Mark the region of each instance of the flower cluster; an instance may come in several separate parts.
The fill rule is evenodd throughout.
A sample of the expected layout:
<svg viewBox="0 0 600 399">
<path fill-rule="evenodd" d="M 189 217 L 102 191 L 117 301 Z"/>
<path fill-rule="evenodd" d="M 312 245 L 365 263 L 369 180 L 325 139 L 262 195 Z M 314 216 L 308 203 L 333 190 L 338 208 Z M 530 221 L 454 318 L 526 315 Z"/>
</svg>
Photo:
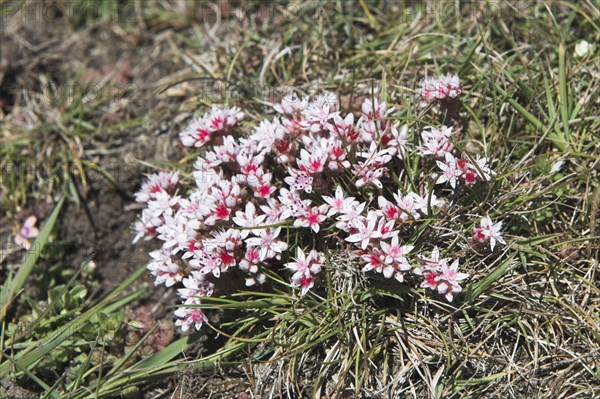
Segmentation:
<svg viewBox="0 0 600 399">
<path fill-rule="evenodd" d="M 436 164 L 441 172 L 436 181 L 437 184 L 449 183 L 454 190 L 459 181 L 469 186 L 481 181 L 488 181 L 493 173 L 489 166 L 485 157 L 473 159 L 463 153 L 458 159 L 453 155 L 454 145 L 452 141 L 453 135 L 452 127 L 443 126 L 439 129 L 432 127 L 426 127 L 421 134 L 422 145 L 418 148 L 422 156 L 429 157 L 436 159 Z"/>
<path fill-rule="evenodd" d="M 223 108 L 213 107 L 210 112 L 201 117 L 194 120 L 180 134 L 181 141 L 184 146 L 193 147 L 200 147 L 209 142 L 216 133 L 222 132 L 226 132 L 232 127 L 236 125 L 243 119 L 244 115 L 239 108 Z"/>
<path fill-rule="evenodd" d="M 440 259 L 439 250 L 436 246 L 430 256 L 421 258 L 421 266 L 415 269 L 414 273 L 423 277 L 422 288 L 427 288 L 436 291 L 445 296 L 448 301 L 452 301 L 455 294 L 459 293 L 463 290 L 459 282 L 467 278 L 468 274 L 458 272 L 459 261 L 455 260 L 450 264 L 451 258 L 446 258 Z"/>
<path fill-rule="evenodd" d="M 409 152 L 433 158 L 443 173 L 433 181 L 441 184 L 447 182 L 454 188 L 459 180 L 469 185 L 490 178 L 492 173 L 484 158 L 472 162 L 469 156 L 453 157 L 452 129 L 427 127 L 421 134 L 421 147 L 410 147 L 408 137 L 408 127 L 393 119 L 397 110 L 376 99 L 365 99 L 359 114 L 342 114 L 336 95 L 325 93 L 312 101 L 290 95 L 274 106 L 277 116 L 270 120 L 263 120 L 248 134 L 242 135 L 239 125 L 245 115 L 237 108 L 213 108 L 203 116 L 192 121 L 180 135 L 182 145 L 192 148 L 202 147 L 193 169 L 183 180 L 193 180 L 193 184 L 178 192 L 180 176 L 177 172 L 163 172 L 150 176 L 136 195 L 136 200 L 146 205 L 134 228 L 136 234 L 134 241 L 154 238 L 162 242 L 161 248 L 152 252 L 148 269 L 158 284 L 177 287 L 182 306 L 176 310 L 177 323 L 184 331 L 192 327 L 198 329 L 207 319 L 198 305 L 203 298 L 219 290 L 215 280 L 234 270 L 244 276 L 247 287 L 265 283 L 265 268 L 291 272 L 291 285 L 300 288 L 302 295 L 314 287 L 326 263 L 325 252 L 342 243 L 361 260 L 363 272 L 373 271 L 402 282 L 410 271 L 424 280 L 422 286 L 434 289 L 450 301 L 461 289 L 459 284 L 467 275 L 457 271 L 459 261 L 440 260 L 436 249 L 426 264 L 414 269 L 412 265 L 414 246 L 406 243 L 405 238 L 418 220 L 431 216 L 448 203 L 420 184 L 412 190 L 400 188 L 396 176 L 404 167 L 404 159 Z M 448 96 L 458 96 L 461 86 L 448 77 Z M 491 244 L 501 240 L 497 232 L 481 232 Z"/>
<path fill-rule="evenodd" d="M 417 92 L 423 98 L 423 105 L 427 105 L 429 103 L 448 100 L 457 98 L 462 92 L 460 81 L 458 75 L 449 74 L 443 75 L 437 78 L 426 78 L 421 81 L 420 86 Z"/>
<path fill-rule="evenodd" d="M 472 185 L 480 181 L 487 181 L 491 178 L 492 172 L 487 163 L 486 158 L 476 158 L 473 163 L 468 157 L 463 154 L 459 159 L 455 158 L 450 152 L 447 152 L 444 157 L 444 162 L 438 160 L 436 163 L 438 167 L 442 172 L 436 182 L 438 184 L 449 183 L 454 190 L 458 181 L 463 182 L 468 185 Z"/>
</svg>

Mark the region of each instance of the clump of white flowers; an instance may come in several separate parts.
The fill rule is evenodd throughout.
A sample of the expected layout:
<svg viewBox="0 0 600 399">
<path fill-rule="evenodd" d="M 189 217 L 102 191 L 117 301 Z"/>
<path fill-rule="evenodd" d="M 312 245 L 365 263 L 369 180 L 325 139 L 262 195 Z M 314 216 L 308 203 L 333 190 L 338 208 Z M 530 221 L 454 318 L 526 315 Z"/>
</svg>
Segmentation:
<svg viewBox="0 0 600 399">
<path fill-rule="evenodd" d="M 460 81 L 458 76 L 453 74 L 448 74 L 446 75 L 442 75 L 436 78 L 426 78 L 421 81 L 418 93 L 422 98 L 423 102 L 422 105 L 426 105 L 429 103 L 452 100 L 457 99 L 462 92 Z"/>
<path fill-rule="evenodd" d="M 327 253 L 345 243 L 343 251 L 354 252 L 364 272 L 374 272 L 403 283 L 409 273 L 422 281 L 421 287 L 433 289 L 450 301 L 461 291 L 460 282 L 469 276 L 458 271 L 458 260 L 440 259 L 437 246 L 428 257 L 415 256 L 415 247 L 405 241 L 420 219 L 433 217 L 438 208 L 451 205 L 421 184 L 409 189 L 399 186 L 394 176 L 404 168 L 404 157 L 412 150 L 439 168 L 437 176 L 424 176 L 435 184 L 448 185 L 454 190 L 460 182 L 468 186 L 490 180 L 493 173 L 485 158 L 474 159 L 466 154 L 458 154 L 452 143 L 453 131 L 449 126 L 427 127 L 422 131 L 420 145 L 410 143 L 407 126 L 394 119 L 395 109 L 376 99 L 364 99 L 359 116 L 341 112 L 336 94 L 325 93 L 312 101 L 290 95 L 274 106 L 277 116 L 260 122 L 249 135 L 242 135 L 238 127 L 245 114 L 238 108 L 213 108 L 189 124 L 180 134 L 181 143 L 188 148 L 202 148 L 195 161 L 191 185 L 180 186 L 178 172 L 163 172 L 150 176 L 136 195 L 136 201 L 147 204 L 135 226 L 135 242 L 141 239 L 158 239 L 162 247 L 150 253 L 148 269 L 158 284 L 177 287 L 182 306 L 176 310 L 177 323 L 184 331 L 192 327 L 198 329 L 207 319 L 197 304 L 215 291 L 214 283 L 228 273 L 241 273 L 249 287 L 265 283 L 264 268 L 290 273 L 291 284 L 305 294 L 316 286 L 327 262 Z M 423 81 L 420 93 L 425 101 L 455 98 L 462 92 L 457 76 L 448 75 Z M 479 242 L 503 243 L 498 226 L 484 221 L 474 238 Z"/>
</svg>

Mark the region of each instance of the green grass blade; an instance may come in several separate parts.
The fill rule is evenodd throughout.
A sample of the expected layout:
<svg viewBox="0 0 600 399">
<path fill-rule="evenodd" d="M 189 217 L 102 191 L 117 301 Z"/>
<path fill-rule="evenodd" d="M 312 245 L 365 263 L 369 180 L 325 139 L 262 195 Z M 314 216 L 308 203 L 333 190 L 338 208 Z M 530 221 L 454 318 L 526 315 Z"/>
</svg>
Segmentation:
<svg viewBox="0 0 600 399">
<path fill-rule="evenodd" d="M 511 255 L 499 266 L 484 278 L 471 285 L 466 291 L 466 300 L 470 302 L 476 299 L 485 291 L 489 288 L 499 279 L 511 270 L 513 265 L 513 260 L 516 256 L 516 252 Z"/>
<path fill-rule="evenodd" d="M 515 100 L 508 95 L 498 84 L 494 84 L 495 88 L 504 96 L 506 101 L 523 117 L 537 129 L 544 132 L 548 132 L 552 130 L 551 127 L 547 126 L 522 106 Z M 548 134 L 548 137 L 557 148 L 562 151 L 565 151 L 567 147 L 567 142 L 563 134 L 558 132 Z"/>
<path fill-rule="evenodd" d="M 18 355 L 15 359 L 20 368 L 26 369 L 66 341 L 96 314 L 106 308 L 108 304 L 112 304 L 118 296 L 136 280 L 141 275 L 146 271 L 145 265 L 135 272 L 97 304 L 75 319 L 68 323 L 54 334 L 50 335 L 47 339 L 40 341 L 34 350 Z M 0 380 L 10 372 L 10 362 L 4 362 L 0 367 Z M 137 296 L 128 296 L 133 300 Z"/>
<path fill-rule="evenodd" d="M 559 99 L 561 116 L 565 138 L 567 142 L 570 142 L 570 135 L 569 124 L 570 118 L 568 93 L 567 88 L 567 78 L 565 50 L 564 43 L 560 43 L 558 50 L 559 58 Z"/>
<path fill-rule="evenodd" d="M 197 341 L 201 337 L 201 333 L 195 333 L 186 336 L 172 343 L 162 350 L 139 362 L 131 368 L 134 371 L 138 371 L 160 367 L 166 364 L 171 360 L 182 353 L 185 349 Z"/>
</svg>

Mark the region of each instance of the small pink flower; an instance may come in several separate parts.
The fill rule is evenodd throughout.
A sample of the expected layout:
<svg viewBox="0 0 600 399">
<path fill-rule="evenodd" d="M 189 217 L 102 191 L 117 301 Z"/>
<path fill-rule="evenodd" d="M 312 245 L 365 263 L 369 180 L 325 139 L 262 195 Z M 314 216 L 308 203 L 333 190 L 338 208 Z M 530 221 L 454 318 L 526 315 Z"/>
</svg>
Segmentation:
<svg viewBox="0 0 600 399">
<path fill-rule="evenodd" d="M 249 235 L 251 229 L 262 225 L 265 219 L 266 215 L 257 215 L 256 208 L 252 202 L 248 202 L 245 208 L 245 212 L 239 211 L 236 212 L 235 217 L 233 217 L 233 222 L 237 225 L 244 228 L 240 234 L 243 239 Z"/>
<path fill-rule="evenodd" d="M 381 237 L 381 233 L 376 229 L 377 223 L 377 217 L 375 211 L 369 211 L 368 216 L 366 217 L 360 217 L 351 222 L 352 227 L 356 228 L 356 233 L 352 234 L 346 238 L 346 241 L 354 243 L 363 250 L 366 249 L 372 239 L 377 239 Z"/>
<path fill-rule="evenodd" d="M 289 176 L 285 177 L 284 180 L 289 186 L 292 191 L 303 191 L 307 193 L 312 193 L 313 178 L 308 172 L 296 169 L 290 168 L 288 170 Z"/>
<path fill-rule="evenodd" d="M 427 200 L 414 192 L 410 192 L 404 196 L 399 190 L 398 193 L 393 195 L 397 202 L 397 206 L 401 212 L 398 218 L 401 222 L 406 222 L 410 220 L 417 220 L 421 218 L 421 213 L 427 214 Z M 435 204 L 434 195 L 432 198 L 432 204 Z"/>
<path fill-rule="evenodd" d="M 223 137 L 223 144 L 218 146 L 214 146 L 213 150 L 216 155 L 221 161 L 222 163 L 226 163 L 233 162 L 236 158 L 240 151 L 240 145 L 236 141 L 233 136 L 230 135 Z"/>
<path fill-rule="evenodd" d="M 361 203 L 355 200 L 351 197 L 346 201 L 344 201 L 344 206 L 340 214 L 337 218 L 336 228 L 348 232 L 354 228 L 353 224 L 361 215 L 366 206 L 365 202 Z"/>
<path fill-rule="evenodd" d="M 473 185 L 479 181 L 485 181 L 490 180 L 491 176 L 494 172 L 488 167 L 486 158 L 477 158 L 475 161 L 476 165 L 472 163 L 470 159 L 464 154 L 457 161 L 457 165 L 461 172 L 461 177 L 464 182 L 469 186 Z"/>
<path fill-rule="evenodd" d="M 392 159 L 388 149 L 378 150 L 377 143 L 372 141 L 369 148 L 367 151 L 358 152 L 357 156 L 364 158 L 366 161 L 361 161 L 354 165 L 353 171 L 359 178 L 354 185 L 359 188 L 371 184 L 376 186 L 381 189 L 383 186 L 379 179 L 388 170 L 384 165 L 390 162 Z"/>
<path fill-rule="evenodd" d="M 429 258 L 424 257 L 420 257 L 421 266 L 413 270 L 413 273 L 417 275 L 422 276 L 424 280 L 421 284 L 421 288 L 428 288 L 433 290 L 437 290 L 438 283 L 437 278 L 440 275 L 441 271 L 442 264 L 446 263 L 449 259 L 440 259 L 439 254 L 439 250 L 437 246 L 436 246 L 431 253 Z"/>
<path fill-rule="evenodd" d="M 327 152 L 329 157 L 329 161 L 327 165 L 330 170 L 335 171 L 347 169 L 352 165 L 347 159 L 348 154 L 346 145 L 345 145 L 338 139 L 333 138 L 329 140 L 328 144 Z"/>
<path fill-rule="evenodd" d="M 222 270 L 222 261 L 220 257 L 214 252 L 212 247 L 211 249 L 209 243 L 204 243 L 205 248 L 200 251 L 198 251 L 194 254 L 194 258 L 189 262 L 190 266 L 198 270 L 204 275 L 208 274 L 212 274 L 214 277 L 219 278 Z"/>
<path fill-rule="evenodd" d="M 244 114 L 238 107 L 224 108 L 219 108 L 213 106 L 210 111 L 210 112 L 206 117 L 208 124 L 209 128 L 216 132 L 219 131 L 224 131 L 236 125 L 244 118 Z"/>
<path fill-rule="evenodd" d="M 381 241 L 380 245 L 381 245 L 382 254 L 386 256 L 383 259 L 384 264 L 382 270 L 384 277 L 389 278 L 393 277 L 400 282 L 404 282 L 404 273 L 412 268 L 411 267 L 406 257 L 406 255 L 415 247 L 411 246 L 401 245 L 396 234 L 392 239 L 391 243 L 387 243 L 386 241 Z"/>
<path fill-rule="evenodd" d="M 437 179 L 436 184 L 442 184 L 448 182 L 454 190 L 456 188 L 457 180 L 462 175 L 462 171 L 458 168 L 456 159 L 451 153 L 447 152 L 445 155 L 445 162 L 436 161 L 437 165 L 443 172 Z"/>
<path fill-rule="evenodd" d="M 292 286 L 301 287 L 301 295 L 304 295 L 309 289 L 313 287 L 316 277 L 320 273 L 325 261 L 325 256 L 315 250 L 311 250 L 307 256 L 301 248 L 297 248 L 297 253 L 295 262 L 289 262 L 285 264 L 286 268 L 294 272 L 292 279 Z"/>
<path fill-rule="evenodd" d="M 171 253 L 174 254 L 180 251 L 187 251 L 189 247 L 189 243 L 196 238 L 197 232 L 200 227 L 200 222 L 195 219 L 188 219 L 181 213 L 176 213 L 174 217 L 165 214 L 164 220 L 164 224 L 156 228 L 157 233 L 158 231 L 158 238 L 164 241 L 163 248 L 171 250 Z"/>
<path fill-rule="evenodd" d="M 339 106 L 336 94 L 331 93 L 326 93 L 319 96 L 302 111 L 302 116 L 301 125 L 303 129 L 314 133 L 318 133 L 325 130 L 329 121 L 339 114 L 338 109 Z"/>
<path fill-rule="evenodd" d="M 384 216 L 386 220 L 399 220 L 400 212 L 399 208 L 389 201 L 382 196 L 378 196 L 378 204 L 380 213 Z"/>
<path fill-rule="evenodd" d="M 207 296 L 211 296 L 213 292 L 214 285 L 205 279 L 205 275 L 197 271 L 192 271 L 188 277 L 182 280 L 183 288 L 178 289 L 178 295 L 184 300 L 197 297 Z"/>
<path fill-rule="evenodd" d="M 329 205 L 329 210 L 327 214 L 328 217 L 342 212 L 349 201 L 353 201 L 355 197 L 350 197 L 346 198 L 340 186 L 337 186 L 335 193 L 335 197 L 323 196 L 323 200 Z"/>
<path fill-rule="evenodd" d="M 382 177 L 386 170 L 386 168 L 373 165 L 368 165 L 361 162 L 357 165 L 355 165 L 354 172 L 360 178 L 354 183 L 357 188 L 372 184 L 382 190 L 383 186 L 379 178 Z"/>
<path fill-rule="evenodd" d="M 383 273 L 383 269 L 386 265 L 385 260 L 385 256 L 379 249 L 375 247 L 371 247 L 365 253 L 361 255 L 361 259 L 366 262 L 366 264 L 361 271 L 366 272 L 373 270 L 379 273 Z"/>
<path fill-rule="evenodd" d="M 407 134 L 408 130 L 408 125 L 403 125 L 399 130 L 397 125 L 392 125 L 390 133 L 382 137 L 382 143 L 386 148 L 391 156 L 395 156 L 400 159 L 402 159 L 407 148 L 408 140 Z"/>
<path fill-rule="evenodd" d="M 246 250 L 246 254 L 239 264 L 239 268 L 244 271 L 247 271 L 251 273 L 257 273 L 259 264 L 261 260 L 259 248 L 250 246 L 248 246 Z"/>
<path fill-rule="evenodd" d="M 214 130 L 210 127 L 209 122 L 205 117 L 200 117 L 202 118 L 197 118 L 191 121 L 185 129 L 179 134 L 181 142 L 184 146 L 189 147 L 200 147 L 207 143 L 211 138 L 212 133 Z"/>
<path fill-rule="evenodd" d="M 450 139 L 452 136 L 452 127 L 443 126 L 439 129 L 430 126 L 425 128 L 421 134 L 422 144 L 419 148 L 421 155 L 428 156 L 440 159 L 444 157 L 446 153 L 451 152 L 454 148 L 454 146 Z"/>
<path fill-rule="evenodd" d="M 236 156 L 236 160 L 242 174 L 247 178 L 257 173 L 257 172 L 261 167 L 264 161 L 265 157 L 264 151 L 256 155 L 252 154 L 248 154 L 243 152 L 241 152 Z"/>
<path fill-rule="evenodd" d="M 290 216 L 290 215 L 284 213 L 284 209 L 282 207 L 281 203 L 275 199 L 271 198 L 267 198 L 267 205 L 260 205 L 260 208 L 264 213 L 266 217 L 265 224 L 275 224 L 280 222 L 284 220 Z"/>
<path fill-rule="evenodd" d="M 394 113 L 395 109 L 393 108 L 388 108 L 385 102 L 380 103 L 378 99 L 375 98 L 374 101 L 370 98 L 366 98 L 363 102 L 361 106 L 362 114 L 363 118 L 370 120 L 379 120 L 387 117 Z"/>
<path fill-rule="evenodd" d="M 452 302 L 454 295 L 461 292 L 462 288 L 458 282 L 469 277 L 468 274 L 458 272 L 459 261 L 455 260 L 449 267 L 446 262 L 442 266 L 436 279 L 437 283 L 437 290 L 440 294 L 444 295 L 449 302 Z"/>
<path fill-rule="evenodd" d="M 249 184 L 257 198 L 267 199 L 278 189 L 271 183 L 272 177 L 272 173 L 264 173 L 262 169 L 259 169 L 253 179 L 249 179 Z"/>
<path fill-rule="evenodd" d="M 135 193 L 135 200 L 142 203 L 147 202 L 155 198 L 158 194 L 163 192 L 172 193 L 174 190 L 178 181 L 178 172 L 160 172 L 156 174 L 150 175 L 142 185 L 139 191 Z"/>
<path fill-rule="evenodd" d="M 175 325 L 180 327 L 183 332 L 186 332 L 192 325 L 198 331 L 204 323 L 208 320 L 200 308 L 191 307 L 191 306 L 200 304 L 199 300 L 195 298 L 190 298 L 183 303 L 187 306 L 178 308 L 174 313 L 179 319 L 175 321 Z"/>
<path fill-rule="evenodd" d="M 301 99 L 297 97 L 296 93 L 292 93 L 284 97 L 281 102 L 277 104 L 273 107 L 275 111 L 281 114 L 292 116 L 298 116 L 301 112 L 307 108 L 308 104 L 308 96 Z"/>
<path fill-rule="evenodd" d="M 412 246 L 400 245 L 398 235 L 394 235 L 390 244 L 385 241 L 381 241 L 380 245 L 381 245 L 382 252 L 386 257 L 386 262 L 390 263 L 407 264 L 406 254 L 407 254 L 415 248 Z"/>
<path fill-rule="evenodd" d="M 294 222 L 294 227 L 310 227 L 315 233 L 319 233 L 321 223 L 327 219 L 326 213 L 327 213 L 329 207 L 325 204 L 317 207 L 316 206 L 309 209 L 303 214 L 298 217 Z"/>
<path fill-rule="evenodd" d="M 300 170 L 312 174 L 317 174 L 322 172 L 326 163 L 328 156 L 326 151 L 320 147 L 314 147 L 312 154 L 303 148 L 300 152 L 300 158 L 297 162 Z"/>
<path fill-rule="evenodd" d="M 153 260 L 146 266 L 152 275 L 156 277 L 155 281 L 155 285 L 163 284 L 167 287 L 173 286 L 176 282 L 180 282 L 182 280 L 183 276 L 177 264 L 173 262 L 170 251 L 165 249 L 154 251 L 149 253 Z"/>
<path fill-rule="evenodd" d="M 281 231 L 280 227 L 275 228 L 268 228 L 257 231 L 252 231 L 252 233 L 258 235 L 257 237 L 247 238 L 245 241 L 246 245 L 260 248 L 259 249 L 261 262 L 267 259 L 280 259 L 281 253 L 288 248 L 288 244 L 285 242 L 277 239 Z"/>
<path fill-rule="evenodd" d="M 295 272 L 304 273 L 309 271 L 310 261 L 310 257 L 307 257 L 303 250 L 299 246 L 296 251 L 296 255 L 295 262 L 289 262 L 285 264 L 286 268 L 287 268 Z"/>
<path fill-rule="evenodd" d="M 150 240 L 158 235 L 156 228 L 158 227 L 151 212 L 150 213 L 148 209 L 144 209 L 139 219 L 134 224 L 133 230 L 136 232 L 136 235 L 132 241 L 132 245 L 136 243 L 142 238 L 146 241 Z M 158 219 L 159 225 L 162 219 Z"/>
<path fill-rule="evenodd" d="M 279 190 L 280 195 L 279 199 L 281 203 L 282 215 L 283 219 L 290 217 L 297 217 L 301 215 L 306 213 L 308 209 L 312 202 L 311 200 L 302 200 L 298 192 L 293 190 L 288 190 L 283 188 Z"/>
<path fill-rule="evenodd" d="M 496 242 L 506 245 L 506 243 L 504 240 L 500 231 L 502 227 L 502 221 L 494 224 L 489 217 L 483 217 L 480 222 L 480 226 L 473 229 L 471 236 L 471 243 L 484 244 L 489 242 L 492 252 L 495 246 Z"/>
<path fill-rule="evenodd" d="M 28 250 L 31 248 L 31 244 L 29 241 L 30 238 L 35 238 L 39 236 L 39 230 L 34 226 L 37 222 L 37 218 L 34 216 L 29 216 L 25 221 L 14 238 L 14 242 L 21 248 Z"/>
<path fill-rule="evenodd" d="M 358 133 L 355 129 L 354 124 L 354 115 L 350 113 L 344 118 L 343 118 L 337 114 L 333 116 L 333 123 L 328 123 L 326 126 L 333 138 L 337 138 L 347 145 L 354 143 L 359 137 Z"/>
</svg>

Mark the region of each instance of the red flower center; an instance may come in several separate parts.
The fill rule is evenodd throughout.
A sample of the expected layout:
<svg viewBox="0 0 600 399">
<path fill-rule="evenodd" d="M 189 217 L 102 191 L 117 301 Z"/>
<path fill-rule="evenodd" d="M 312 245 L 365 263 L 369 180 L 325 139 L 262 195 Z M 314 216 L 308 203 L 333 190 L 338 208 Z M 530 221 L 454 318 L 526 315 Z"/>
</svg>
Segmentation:
<svg viewBox="0 0 600 399">
<path fill-rule="evenodd" d="M 269 186 L 267 185 L 262 185 L 259 190 L 259 194 L 261 197 L 265 197 L 270 195 L 271 191 Z"/>
<path fill-rule="evenodd" d="M 228 218 L 230 210 L 223 204 L 222 204 L 218 206 L 216 210 L 216 214 L 217 218 L 221 219 L 225 219 Z"/>
<path fill-rule="evenodd" d="M 211 120 L 211 126 L 216 129 L 219 129 L 223 123 L 223 119 L 219 117 L 217 117 Z"/>
<path fill-rule="evenodd" d="M 197 251 L 199 248 L 199 243 L 195 240 L 193 240 L 188 243 L 188 251 L 193 252 Z"/>
<path fill-rule="evenodd" d="M 476 182 L 477 176 L 472 172 L 467 172 L 464 176 L 465 182 L 468 184 L 473 184 Z"/>
<path fill-rule="evenodd" d="M 312 282 L 312 280 L 311 278 L 304 275 L 300 278 L 299 283 L 303 288 L 306 288 L 310 286 Z"/>
<path fill-rule="evenodd" d="M 202 320 L 202 316 L 200 312 L 196 311 L 192 313 L 190 317 L 194 323 L 198 323 Z"/>
<path fill-rule="evenodd" d="M 308 216 L 308 220 L 311 225 L 313 224 L 317 224 L 319 223 L 319 219 L 318 214 L 311 214 Z"/>
<path fill-rule="evenodd" d="M 435 280 L 437 276 L 433 273 L 429 273 L 426 278 L 427 283 L 430 285 L 435 285 L 437 284 Z"/>
<path fill-rule="evenodd" d="M 399 212 L 400 211 L 396 208 L 391 206 L 385 210 L 385 212 L 386 216 L 390 219 L 394 219 Z"/>
<path fill-rule="evenodd" d="M 234 257 L 229 254 L 228 252 L 224 251 L 223 250 L 220 254 L 220 258 L 222 262 L 224 265 L 228 265 L 234 262 Z"/>
<path fill-rule="evenodd" d="M 320 160 L 314 160 L 310 162 L 310 165 L 314 171 L 318 171 L 321 168 L 322 164 Z"/>
<path fill-rule="evenodd" d="M 162 189 L 160 185 L 156 184 L 155 184 L 150 188 L 150 192 L 154 194 L 160 192 Z"/>
<path fill-rule="evenodd" d="M 244 167 L 244 170 L 247 175 L 251 173 L 255 173 L 257 171 L 258 167 L 258 166 L 251 163 Z"/>
<path fill-rule="evenodd" d="M 196 131 L 196 136 L 199 141 L 205 142 L 208 138 L 210 134 L 206 129 L 205 129 L 198 128 Z"/>
<path fill-rule="evenodd" d="M 383 135 L 381 138 L 382 144 L 387 147 L 387 146 L 391 139 L 391 136 L 387 135 Z"/>
</svg>

